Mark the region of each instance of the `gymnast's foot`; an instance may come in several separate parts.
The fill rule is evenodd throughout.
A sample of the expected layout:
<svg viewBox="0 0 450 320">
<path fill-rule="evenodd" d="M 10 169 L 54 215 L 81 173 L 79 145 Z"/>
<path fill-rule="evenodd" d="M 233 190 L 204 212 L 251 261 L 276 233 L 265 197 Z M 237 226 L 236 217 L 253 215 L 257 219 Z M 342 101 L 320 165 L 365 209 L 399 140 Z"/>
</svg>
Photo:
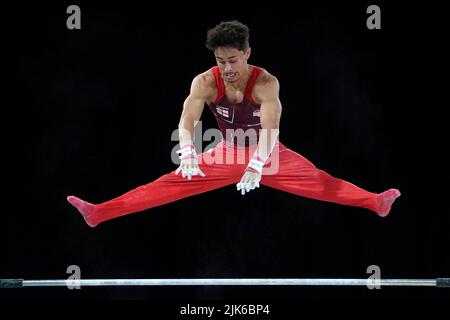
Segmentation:
<svg viewBox="0 0 450 320">
<path fill-rule="evenodd" d="M 94 213 L 95 209 L 95 205 L 82 200 L 74 196 L 67 196 L 67 201 L 76 208 L 77 208 L 82 215 L 86 223 L 91 227 L 95 227 L 98 223 L 93 221 L 92 214 Z"/>
<path fill-rule="evenodd" d="M 390 189 L 386 191 L 377 195 L 378 208 L 377 213 L 379 216 L 384 217 L 388 215 L 391 209 L 391 207 L 394 202 L 401 194 L 398 189 Z"/>
</svg>

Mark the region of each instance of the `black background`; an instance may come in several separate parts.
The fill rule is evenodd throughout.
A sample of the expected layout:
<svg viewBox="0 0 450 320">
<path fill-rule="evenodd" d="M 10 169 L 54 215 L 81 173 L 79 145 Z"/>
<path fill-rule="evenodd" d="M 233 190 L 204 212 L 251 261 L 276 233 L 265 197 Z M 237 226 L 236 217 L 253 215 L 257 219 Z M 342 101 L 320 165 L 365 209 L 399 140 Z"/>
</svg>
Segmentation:
<svg viewBox="0 0 450 320">
<path fill-rule="evenodd" d="M 81 6 L 81 30 L 66 29 L 66 7 L 72 3 L 22 5 L 6 10 L 5 50 L 13 56 L 4 65 L 13 71 L 7 78 L 2 109 L 4 211 L 2 219 L 0 278 L 65 279 L 68 265 L 80 265 L 83 278 L 185 278 L 230 277 L 366 278 L 368 265 L 379 265 L 384 278 L 433 278 L 450 276 L 447 197 L 446 138 L 445 96 L 448 84 L 444 62 L 445 21 L 438 16 L 444 11 L 437 6 L 397 5 L 380 3 L 382 30 L 368 30 L 366 9 L 372 2 L 349 4 L 320 3 L 287 5 L 214 2 L 182 5 L 168 2 L 161 8 L 135 3 L 110 4 L 74 3 Z M 311 200 L 263 187 L 243 197 L 231 186 L 103 223 L 92 230 L 66 201 L 66 195 L 74 194 L 93 203 L 103 202 L 175 169 L 169 154 L 176 143 L 169 139 L 177 126 L 183 102 L 193 77 L 214 65 L 213 55 L 204 47 L 206 31 L 220 21 L 236 18 L 249 25 L 251 32 L 250 43 L 253 50 L 249 63 L 268 69 L 281 83 L 280 97 L 283 105 L 280 140 L 327 172 L 376 193 L 394 187 L 402 192 L 389 216 L 384 219 L 367 210 Z M 0 291 L 1 299 L 49 299 L 72 300 L 103 299 L 140 299 L 172 301 L 240 300 L 295 301 L 445 301 L 450 292 L 433 288 L 386 288 L 371 291 L 366 288 L 280 287 L 219 287 L 141 288 L 123 287 L 74 289 L 48 288 Z M 202 117 L 204 130 L 216 125 L 207 108 Z"/>
</svg>

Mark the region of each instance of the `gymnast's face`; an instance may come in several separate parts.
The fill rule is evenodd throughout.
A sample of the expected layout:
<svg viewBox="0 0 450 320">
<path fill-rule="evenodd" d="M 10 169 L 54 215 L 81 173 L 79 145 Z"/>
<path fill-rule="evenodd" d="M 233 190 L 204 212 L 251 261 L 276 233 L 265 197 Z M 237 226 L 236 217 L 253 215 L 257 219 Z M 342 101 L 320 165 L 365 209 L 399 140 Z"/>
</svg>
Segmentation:
<svg viewBox="0 0 450 320">
<path fill-rule="evenodd" d="M 247 61 L 250 56 L 251 48 L 249 48 L 244 51 L 229 47 L 219 47 L 214 50 L 214 54 L 216 58 L 217 63 L 222 75 L 223 80 L 227 82 L 235 82 L 239 80 L 242 75 L 248 72 L 248 68 Z"/>
</svg>

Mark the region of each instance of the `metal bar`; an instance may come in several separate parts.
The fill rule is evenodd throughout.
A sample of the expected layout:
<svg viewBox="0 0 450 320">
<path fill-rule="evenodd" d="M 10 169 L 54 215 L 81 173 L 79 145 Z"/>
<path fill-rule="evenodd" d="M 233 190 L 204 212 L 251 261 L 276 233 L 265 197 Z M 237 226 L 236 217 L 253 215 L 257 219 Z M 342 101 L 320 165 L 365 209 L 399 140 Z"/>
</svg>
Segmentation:
<svg viewBox="0 0 450 320">
<path fill-rule="evenodd" d="M 378 286 L 426 286 L 430 287 L 443 286 L 448 286 L 449 282 L 448 278 L 430 279 L 381 279 L 377 280 L 371 279 L 313 279 L 291 278 L 223 278 L 198 279 L 192 278 L 190 279 L 91 279 L 69 280 L 34 280 L 12 279 L 4 279 L 0 280 L 0 287 L 6 288 L 19 287 L 34 287 L 79 286 Z"/>
</svg>

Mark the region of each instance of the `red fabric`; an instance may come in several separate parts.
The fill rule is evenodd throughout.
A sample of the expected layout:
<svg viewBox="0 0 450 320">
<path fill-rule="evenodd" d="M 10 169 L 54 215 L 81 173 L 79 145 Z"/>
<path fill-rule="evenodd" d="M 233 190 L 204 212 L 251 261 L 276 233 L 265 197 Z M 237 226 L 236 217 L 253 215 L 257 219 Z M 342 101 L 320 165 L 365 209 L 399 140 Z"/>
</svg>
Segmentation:
<svg viewBox="0 0 450 320">
<path fill-rule="evenodd" d="M 94 205 L 74 197 L 68 199 L 71 204 L 78 208 L 89 225 L 94 226 L 101 222 L 136 212 L 152 208 L 232 184 L 239 182 L 247 166 L 249 159 L 245 159 L 242 164 L 208 163 L 201 161 L 200 167 L 207 177 L 195 176 L 188 180 L 180 175 L 175 175 L 175 171 L 166 174 L 154 181 L 130 191 L 118 197 L 100 204 Z M 260 184 L 300 196 L 339 204 L 366 208 L 376 212 L 381 216 L 387 215 L 394 200 L 400 195 L 391 191 L 379 194 L 367 191 L 341 179 L 336 178 L 317 168 L 309 161 L 299 154 L 279 143 L 279 172 L 274 175 L 263 175 Z M 212 155 L 216 158 L 220 156 L 224 159 L 227 155 L 236 156 L 237 150 L 242 149 L 248 150 L 249 158 L 254 153 L 247 147 L 232 148 L 223 143 L 219 143 L 212 151 L 197 155 L 198 160 L 206 159 Z"/>
<path fill-rule="evenodd" d="M 258 76 L 263 70 L 264 69 L 254 66 L 252 72 L 251 76 L 247 83 L 246 89 L 244 94 L 250 102 L 254 104 L 255 105 L 259 106 L 253 99 L 251 93 L 254 85 L 256 81 Z"/>
<path fill-rule="evenodd" d="M 263 70 L 262 68 L 255 66 L 252 67 L 252 72 L 248 81 L 247 82 L 245 90 L 244 95 L 249 101 L 255 105 L 259 106 L 253 99 L 251 95 L 252 90 L 258 76 Z M 217 94 L 213 104 L 218 104 L 225 94 L 225 86 L 221 74 L 219 67 L 215 66 L 212 70 L 214 76 L 217 89 Z"/>
</svg>

